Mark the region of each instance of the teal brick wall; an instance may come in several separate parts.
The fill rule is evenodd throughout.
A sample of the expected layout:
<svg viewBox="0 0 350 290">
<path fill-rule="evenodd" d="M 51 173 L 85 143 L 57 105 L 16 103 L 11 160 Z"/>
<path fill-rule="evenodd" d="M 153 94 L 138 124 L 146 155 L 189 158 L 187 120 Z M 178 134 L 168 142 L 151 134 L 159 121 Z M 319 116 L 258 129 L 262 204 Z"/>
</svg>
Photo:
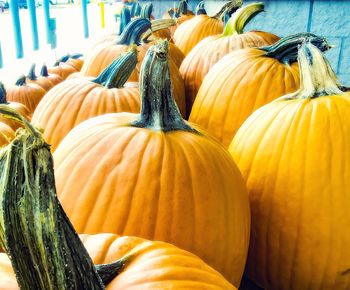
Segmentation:
<svg viewBox="0 0 350 290">
<path fill-rule="evenodd" d="M 265 12 L 258 15 L 248 24 L 246 30 L 258 29 L 271 32 L 281 36 L 308 31 L 327 38 L 331 44 L 336 46 L 326 54 L 344 86 L 345 85 L 350 86 L 350 0 L 264 0 Z M 152 1 L 156 10 L 154 15 L 161 16 L 167 8 L 173 7 L 175 1 Z M 209 15 L 212 15 L 220 9 L 221 5 L 228 1 L 204 1 Z M 193 9 L 199 1 L 189 0 Z M 243 3 L 257 2 L 258 1 L 246 0 Z"/>
</svg>

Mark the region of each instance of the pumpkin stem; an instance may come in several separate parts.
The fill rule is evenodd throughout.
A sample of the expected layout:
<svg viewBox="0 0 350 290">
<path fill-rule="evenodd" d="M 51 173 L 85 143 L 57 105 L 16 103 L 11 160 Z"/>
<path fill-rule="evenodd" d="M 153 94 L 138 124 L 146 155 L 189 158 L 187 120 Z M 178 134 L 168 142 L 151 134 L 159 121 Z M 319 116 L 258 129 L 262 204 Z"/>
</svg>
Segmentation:
<svg viewBox="0 0 350 290">
<path fill-rule="evenodd" d="M 0 238 L 5 247 L 16 275 L 17 281 L 20 289 L 35 289 L 39 290 L 56 289 L 83 289 L 100 290 L 105 289 L 102 281 L 98 275 L 91 259 L 60 204 L 56 194 L 53 166 L 53 160 L 49 147 L 42 138 L 41 134 L 31 127 L 28 131 L 29 123 L 14 110 L 9 109 L 6 105 L 0 105 L 0 112 L 22 121 L 26 125 L 26 129 L 20 131 L 15 139 L 0 152 Z"/>
<path fill-rule="evenodd" d="M 121 35 L 123 32 L 128 23 L 131 21 L 131 16 L 130 11 L 127 7 L 123 7 L 121 10 L 120 17 L 120 23 L 118 33 L 118 35 Z"/>
<path fill-rule="evenodd" d="M 178 18 L 182 15 L 187 15 L 188 11 L 188 5 L 186 0 L 181 0 L 179 3 L 178 9 L 176 13 L 175 12 L 175 17 Z"/>
<path fill-rule="evenodd" d="M 157 45 L 153 46 L 148 50 L 141 67 L 140 77 L 141 111 L 138 120 L 132 123 L 133 127 L 148 128 L 157 131 L 161 131 L 166 132 L 170 131 L 181 130 L 193 132 L 198 132 L 192 128 L 182 119 L 181 115 L 172 95 L 172 91 L 168 61 L 168 41 L 159 41 Z"/>
<path fill-rule="evenodd" d="M 108 285 L 116 276 L 118 276 L 129 261 L 131 257 L 130 255 L 126 255 L 114 262 L 109 264 L 103 264 L 97 265 L 95 266 L 98 274 L 100 277 L 104 285 Z"/>
<path fill-rule="evenodd" d="M 319 49 L 309 41 L 302 44 L 298 53 L 298 61 L 300 69 L 300 89 L 295 93 L 287 95 L 285 98 L 289 99 L 302 98 L 313 98 L 323 96 L 345 94 L 338 88 L 339 84 L 337 77 L 328 61 Z"/>
<path fill-rule="evenodd" d="M 74 53 L 76 54 L 69 55 L 69 58 L 74 59 L 78 59 L 84 56 L 82 55 L 84 54 L 78 53 Z"/>
<path fill-rule="evenodd" d="M 43 64 L 42 69 L 41 67 L 40 75 L 44 77 L 48 77 L 49 76 L 48 69 L 46 64 Z"/>
<path fill-rule="evenodd" d="M 1 81 L 0 84 L 0 104 L 7 104 L 6 93 L 7 95 L 6 90 L 3 83 Z"/>
<path fill-rule="evenodd" d="M 164 29 L 168 28 L 168 27 L 176 25 L 176 20 L 174 19 L 157 19 L 151 21 L 152 25 L 150 30 L 149 28 L 143 35 L 143 39 L 144 41 L 148 39 L 154 32 Z"/>
<path fill-rule="evenodd" d="M 242 6 L 243 2 L 242 0 L 234 0 L 232 1 L 231 1 L 222 6 L 222 7 L 218 13 L 213 16 L 213 18 L 222 19 L 222 17 L 225 12 L 231 13 L 231 14 L 235 12 L 238 8 Z"/>
<path fill-rule="evenodd" d="M 196 7 L 195 11 L 196 15 L 207 15 L 207 13 L 204 6 L 205 5 L 203 0 L 202 2 L 201 0 L 201 3 L 200 1 Z"/>
<path fill-rule="evenodd" d="M 141 14 L 142 9 L 140 4 L 139 3 L 138 1 L 135 6 L 135 10 L 134 15 L 135 17 L 139 17 Z"/>
<path fill-rule="evenodd" d="M 297 61 L 298 51 L 298 46 L 307 41 L 311 42 L 314 45 L 318 47 L 321 51 L 325 51 L 331 48 L 328 44 L 326 39 L 310 33 L 301 33 L 289 36 L 288 36 L 281 39 L 273 45 L 257 48 L 264 51 L 266 51 L 265 56 L 274 58 L 285 64 L 291 64 Z"/>
<path fill-rule="evenodd" d="M 254 3 L 247 5 L 238 9 L 226 24 L 223 35 L 226 36 L 231 36 L 235 34 L 242 34 L 245 26 L 249 23 L 252 18 L 263 11 L 264 11 L 264 4 L 262 3 Z"/>
<path fill-rule="evenodd" d="M 117 41 L 116 44 L 127 45 L 133 45 L 131 44 L 140 45 L 141 43 L 142 37 L 144 33 L 145 32 L 149 29 L 150 29 L 152 24 L 151 23 L 148 19 L 142 18 L 138 18 L 140 19 L 131 20 L 133 21 L 129 22 L 120 36 Z"/>
<path fill-rule="evenodd" d="M 122 88 L 130 76 L 132 72 L 135 68 L 138 61 L 137 58 L 137 50 L 135 45 L 129 51 L 125 53 L 120 56 L 109 65 L 93 82 L 103 85 L 108 88 Z"/>
<path fill-rule="evenodd" d="M 60 58 L 55 62 L 54 66 L 57 66 L 61 63 L 63 63 L 67 61 L 70 57 L 70 55 L 68 54 L 66 55 L 65 55 Z"/>
<path fill-rule="evenodd" d="M 140 17 L 143 18 L 150 20 L 151 20 L 151 16 L 153 11 L 153 4 L 151 3 L 147 3 L 142 7 L 141 12 L 141 13 Z"/>
<path fill-rule="evenodd" d="M 17 79 L 17 80 L 15 84 L 17 86 L 22 86 L 26 84 L 26 77 L 27 76 L 23 75 L 21 76 Z"/>
<path fill-rule="evenodd" d="M 31 64 L 33 65 L 31 66 L 27 77 L 28 79 L 33 81 L 37 79 L 37 77 L 35 73 L 35 69 L 36 65 L 35 64 Z"/>
</svg>

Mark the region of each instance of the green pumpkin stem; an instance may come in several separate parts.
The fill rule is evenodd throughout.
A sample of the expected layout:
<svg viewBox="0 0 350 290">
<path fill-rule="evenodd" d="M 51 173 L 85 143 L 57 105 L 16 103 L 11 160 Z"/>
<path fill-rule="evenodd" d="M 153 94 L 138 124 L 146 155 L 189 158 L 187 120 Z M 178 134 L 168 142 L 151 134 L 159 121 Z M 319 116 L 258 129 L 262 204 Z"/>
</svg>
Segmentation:
<svg viewBox="0 0 350 290">
<path fill-rule="evenodd" d="M 205 9 L 204 2 L 205 1 L 200 1 L 196 7 L 195 11 L 196 15 L 207 15 L 207 13 Z"/>
<path fill-rule="evenodd" d="M 181 0 L 179 3 L 178 10 L 175 15 L 176 18 L 178 18 L 182 15 L 187 15 L 188 11 L 188 5 L 186 0 Z"/>
<path fill-rule="evenodd" d="M 300 89 L 296 92 L 284 97 L 288 99 L 305 98 L 313 98 L 323 96 L 344 94 L 339 88 L 339 83 L 337 77 L 328 61 L 320 50 L 310 42 L 306 42 L 301 45 L 298 54 L 298 61 L 300 69 Z"/>
<path fill-rule="evenodd" d="M 31 64 L 33 65 L 31 66 L 29 72 L 27 76 L 28 79 L 33 81 L 37 79 L 36 72 L 35 74 L 35 69 L 36 65 L 35 64 Z"/>
<path fill-rule="evenodd" d="M 326 39 L 310 33 L 301 33 L 289 36 L 280 39 L 279 41 L 272 45 L 264 47 L 260 47 L 259 49 L 265 51 L 265 57 L 271 57 L 276 59 L 282 63 L 287 64 L 291 64 L 297 61 L 298 53 L 298 47 L 303 43 L 307 41 L 311 42 L 314 45 L 318 47 L 321 51 L 325 51 L 331 48 L 328 44 Z"/>
<path fill-rule="evenodd" d="M 84 56 L 82 55 L 84 54 L 78 53 L 74 53 L 76 54 L 69 55 L 69 58 L 74 59 L 78 59 Z"/>
<path fill-rule="evenodd" d="M 108 88 L 122 88 L 125 84 L 128 79 L 135 68 L 138 61 L 137 58 L 137 50 L 135 45 L 129 51 L 125 53 L 120 56 L 109 65 L 93 82 L 103 85 Z"/>
<path fill-rule="evenodd" d="M 44 77 L 48 77 L 49 76 L 48 69 L 46 64 L 44 64 L 41 69 L 40 74 L 40 75 Z"/>
<path fill-rule="evenodd" d="M 66 55 L 65 55 L 60 58 L 55 62 L 54 66 L 59 66 L 60 63 L 65 63 L 70 57 L 70 55 L 68 54 Z"/>
<path fill-rule="evenodd" d="M 26 77 L 27 76 L 23 75 L 21 76 L 17 79 L 17 80 L 15 84 L 17 86 L 22 86 L 26 84 Z"/>
<path fill-rule="evenodd" d="M 128 23 L 123 32 L 118 39 L 116 43 L 116 44 L 125 45 L 140 45 L 142 41 L 144 33 L 151 28 L 152 24 L 151 23 L 148 19 L 140 18 L 138 19 L 132 20 L 132 21 Z"/>
<path fill-rule="evenodd" d="M 121 10 L 120 17 L 120 22 L 119 26 L 118 35 L 121 35 L 123 32 L 128 23 L 131 21 L 131 16 L 130 11 L 127 7 L 123 7 Z"/>
<path fill-rule="evenodd" d="M 243 2 L 242 0 L 235 0 L 231 1 L 222 6 L 222 7 L 219 12 L 214 15 L 213 18 L 221 19 L 225 12 L 231 13 L 231 14 L 235 12 L 236 10 L 242 6 Z"/>
<path fill-rule="evenodd" d="M 151 3 L 147 3 L 142 7 L 141 12 L 141 13 L 140 17 L 143 18 L 150 20 L 151 20 L 151 16 L 153 11 L 153 4 Z"/>
<path fill-rule="evenodd" d="M 262 3 L 253 3 L 248 5 L 247 5 L 238 9 L 228 21 L 225 27 L 223 35 L 226 36 L 230 36 L 236 34 L 242 34 L 245 26 L 249 23 L 252 18 L 263 11 L 264 11 L 264 4 Z"/>
<path fill-rule="evenodd" d="M 7 96 L 6 90 L 3 83 L 1 81 L 0 83 L 0 104 L 6 104 L 8 103 L 6 98 L 6 94 Z"/>
<path fill-rule="evenodd" d="M 168 41 L 161 41 L 156 45 L 151 47 L 148 51 L 143 61 L 140 74 L 141 111 L 138 120 L 132 123 L 133 127 L 148 128 L 152 130 L 165 132 L 179 130 L 194 132 L 198 132 L 189 126 L 182 118 L 178 108 L 173 98 L 168 61 Z"/>
<path fill-rule="evenodd" d="M 95 266 L 98 274 L 100 277 L 104 285 L 107 285 L 117 276 L 119 275 L 129 261 L 130 257 L 131 258 L 128 254 L 120 259 L 112 263 L 108 264 L 103 264 L 97 265 Z"/>
</svg>

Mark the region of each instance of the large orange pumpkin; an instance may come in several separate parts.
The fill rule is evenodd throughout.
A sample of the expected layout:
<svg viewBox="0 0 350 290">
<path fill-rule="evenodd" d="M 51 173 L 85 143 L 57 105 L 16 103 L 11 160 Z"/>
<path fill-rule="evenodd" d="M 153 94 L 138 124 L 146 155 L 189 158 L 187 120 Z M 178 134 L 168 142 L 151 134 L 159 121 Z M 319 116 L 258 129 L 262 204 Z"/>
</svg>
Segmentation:
<svg viewBox="0 0 350 290">
<path fill-rule="evenodd" d="M 33 83 L 27 83 L 26 76 L 22 75 L 16 82 L 15 85 L 9 86 L 7 88 L 7 93 L 6 97 L 7 101 L 12 102 L 20 103 L 24 105 L 29 111 L 30 116 L 33 114 L 36 107 L 46 92 L 42 87 L 37 84 Z"/>
<path fill-rule="evenodd" d="M 172 243 L 197 255 L 221 273 L 237 287 L 240 282 L 245 262 L 249 236 L 249 228 L 250 216 L 246 191 L 239 172 L 233 160 L 222 146 L 203 132 L 198 132 L 183 120 L 171 94 L 166 41 L 150 48 L 142 66 L 140 87 L 141 95 L 141 114 L 110 114 L 93 118 L 82 123 L 72 130 L 61 143 L 54 154 L 58 195 L 66 212 L 79 233 L 91 233 L 110 232 L 125 235 L 133 235 Z"/>
<path fill-rule="evenodd" d="M 7 99 L 7 93 L 3 84 L 3 83 L 0 82 L 0 104 L 5 104 L 9 106 L 10 108 L 14 109 L 19 113 L 30 121 L 31 117 L 31 113 L 29 111 L 23 104 L 15 102 L 8 102 Z M 13 131 L 16 131 L 21 125 L 17 122 L 11 119 L 3 117 L 0 113 L 0 122 L 5 124 L 10 127 Z M 2 140 L 1 144 L 3 144 L 4 138 L 4 136 L 2 136 Z M 7 131 L 9 130 L 4 127 L 3 126 L 3 130 Z"/>
<path fill-rule="evenodd" d="M 297 46 L 308 39 L 324 50 L 329 48 L 326 40 L 309 33 L 303 33 L 283 38 L 275 44 L 267 47 L 259 48 L 248 48 L 239 50 L 228 54 L 215 64 L 204 79 L 195 100 L 189 119 L 190 121 L 200 125 L 220 141 L 227 148 L 237 130 L 250 114 L 260 107 L 282 95 L 295 91 L 299 85 L 299 71 L 297 61 Z"/>
<path fill-rule="evenodd" d="M 192 289 L 209 290 L 213 289 L 232 290 L 236 289 L 233 285 L 226 281 L 222 275 L 207 265 L 200 259 L 196 256 L 186 251 L 180 249 L 170 244 L 156 241 L 154 242 L 135 237 L 121 237 L 111 234 L 98 234 L 94 235 L 79 235 L 82 241 L 92 259 L 95 264 L 109 264 L 130 254 L 133 256 L 126 265 L 123 270 L 106 288 L 107 290 L 152 289 Z M 0 253 L 0 290 L 18 290 L 16 278 L 11 266 L 11 263 L 6 254 Z"/>
<path fill-rule="evenodd" d="M 226 25 L 223 33 L 205 38 L 194 47 L 186 57 L 181 66 L 180 69 L 181 74 L 185 82 L 186 96 L 186 103 L 187 111 L 190 112 L 195 98 L 205 76 L 214 64 L 227 54 L 235 50 L 250 47 L 256 47 L 273 44 L 279 39 L 279 37 L 270 33 L 259 31 L 252 31 L 243 33 L 244 26 L 257 14 L 263 11 L 264 7 L 263 3 L 253 3 L 237 10 L 233 15 Z"/>
<path fill-rule="evenodd" d="M 247 267 L 247 275 L 263 288 L 272 290 L 329 289 L 345 290 L 350 289 L 350 280 L 348 276 L 350 259 L 350 211 L 350 95 L 341 92 L 338 88 L 335 74 L 322 54 L 315 46 L 308 43 L 302 46 L 299 53 L 299 62 L 301 70 L 301 85 L 297 92 L 285 96 L 259 109 L 250 116 L 238 131 L 229 149 L 239 166 L 246 181 L 250 197 L 252 212 L 252 232 L 249 256 Z"/>
<path fill-rule="evenodd" d="M 178 26 L 173 36 L 174 42 L 182 51 L 186 55 L 191 51 L 196 44 L 206 37 L 213 35 L 220 34 L 223 32 L 224 24 L 221 19 L 223 13 L 228 10 L 233 11 L 237 10 L 242 4 L 242 0 L 234 0 L 236 1 L 231 1 L 223 6 L 219 13 L 212 17 L 205 14 L 200 14 L 184 22 Z"/>
</svg>

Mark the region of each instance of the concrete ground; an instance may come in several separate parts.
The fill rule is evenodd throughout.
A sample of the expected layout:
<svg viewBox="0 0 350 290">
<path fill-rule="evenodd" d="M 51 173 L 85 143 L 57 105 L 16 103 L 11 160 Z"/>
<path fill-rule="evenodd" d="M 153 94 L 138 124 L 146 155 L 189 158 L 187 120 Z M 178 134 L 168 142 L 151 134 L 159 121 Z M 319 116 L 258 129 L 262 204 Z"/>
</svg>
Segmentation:
<svg viewBox="0 0 350 290">
<path fill-rule="evenodd" d="M 48 65 L 52 65 L 58 57 L 68 53 L 83 53 L 98 39 L 110 33 L 116 29 L 116 24 L 114 18 L 115 5 L 105 4 L 105 28 L 101 28 L 100 8 L 97 3 L 88 4 L 89 30 L 90 36 L 88 39 L 84 38 L 82 11 L 81 5 L 51 5 L 50 10 L 50 17 L 56 18 L 57 48 L 53 50 L 46 42 L 46 34 L 42 7 L 37 7 L 37 18 L 39 33 L 40 51 L 34 51 L 33 47 L 30 23 L 29 18 L 29 13 L 27 9 L 20 9 L 20 15 L 24 54 L 24 59 L 16 59 L 16 55 L 11 15 L 7 12 L 3 13 L 0 12 L 0 41 L 2 50 L 4 67 L 0 71 L 0 80 L 6 84 L 12 84 L 21 74 L 26 74 L 32 63 L 37 63 L 37 72 L 44 62 Z"/>
</svg>

